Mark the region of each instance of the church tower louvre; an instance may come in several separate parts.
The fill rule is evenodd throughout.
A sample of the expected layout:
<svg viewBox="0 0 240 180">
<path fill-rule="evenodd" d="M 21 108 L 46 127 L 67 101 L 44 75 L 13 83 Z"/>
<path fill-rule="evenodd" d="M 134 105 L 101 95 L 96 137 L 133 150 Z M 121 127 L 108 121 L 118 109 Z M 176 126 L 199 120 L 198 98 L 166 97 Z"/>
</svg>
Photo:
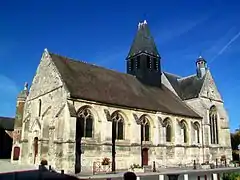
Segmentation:
<svg viewBox="0 0 240 180">
<path fill-rule="evenodd" d="M 127 67 L 127 73 L 136 76 L 142 83 L 153 86 L 157 86 L 160 87 L 161 85 L 161 66 L 160 62 L 161 58 L 159 54 L 155 43 L 153 37 L 152 37 L 146 20 L 144 20 L 144 22 L 138 24 L 138 28 L 137 33 L 134 39 L 127 57 L 126 59 Z"/>
</svg>

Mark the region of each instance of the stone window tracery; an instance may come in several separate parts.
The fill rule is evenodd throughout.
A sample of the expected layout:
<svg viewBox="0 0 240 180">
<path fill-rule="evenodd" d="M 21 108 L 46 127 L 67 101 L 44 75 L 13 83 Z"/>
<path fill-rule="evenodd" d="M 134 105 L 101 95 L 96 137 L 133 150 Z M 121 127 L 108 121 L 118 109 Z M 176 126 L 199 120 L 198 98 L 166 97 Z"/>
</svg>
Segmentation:
<svg viewBox="0 0 240 180">
<path fill-rule="evenodd" d="M 125 139 L 124 138 L 124 118 L 117 112 L 118 113 L 114 113 L 112 118 L 113 126 L 115 130 L 116 134 L 116 139 L 121 140 Z"/>
<path fill-rule="evenodd" d="M 188 139 L 187 132 L 187 127 L 185 122 L 183 120 L 180 125 L 181 125 L 181 128 L 183 132 L 183 142 L 186 143 L 187 143 Z"/>
<path fill-rule="evenodd" d="M 145 141 L 149 141 L 150 139 L 150 125 L 149 121 L 146 116 L 143 116 L 141 120 L 141 130 L 142 140 Z"/>
<path fill-rule="evenodd" d="M 209 118 L 210 130 L 211 144 L 218 144 L 218 121 L 217 110 L 215 106 L 212 106 L 209 111 Z"/>
<path fill-rule="evenodd" d="M 172 142 L 172 127 L 169 119 L 167 119 L 169 118 L 165 119 L 163 123 L 164 123 L 164 126 L 166 130 L 165 138 L 166 136 L 166 142 Z"/>
<path fill-rule="evenodd" d="M 195 122 L 193 128 L 194 128 L 195 136 L 195 141 L 198 143 L 200 143 L 200 127 L 199 123 Z"/>
<path fill-rule="evenodd" d="M 78 115 L 78 119 L 76 119 L 80 122 L 77 124 L 80 125 L 81 133 L 81 137 L 92 138 L 93 136 L 93 116 L 89 108 L 85 108 L 81 110 Z"/>
</svg>

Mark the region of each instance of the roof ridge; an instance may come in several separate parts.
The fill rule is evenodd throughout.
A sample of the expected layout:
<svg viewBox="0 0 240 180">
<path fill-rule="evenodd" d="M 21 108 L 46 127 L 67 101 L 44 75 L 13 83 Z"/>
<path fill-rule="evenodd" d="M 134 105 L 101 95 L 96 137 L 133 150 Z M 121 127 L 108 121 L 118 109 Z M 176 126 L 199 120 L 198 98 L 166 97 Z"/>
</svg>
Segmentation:
<svg viewBox="0 0 240 180">
<path fill-rule="evenodd" d="M 88 65 L 93 66 L 97 68 L 99 68 L 110 71 L 124 75 L 129 76 L 136 78 L 134 75 L 129 74 L 122 72 L 121 72 L 111 69 L 95 64 L 90 63 L 86 61 L 81 61 L 83 60 L 76 59 L 69 57 L 54 53 L 53 52 L 49 52 L 50 55 L 53 55 L 58 56 L 62 58 L 64 58 L 68 60 L 73 61 L 77 63 L 83 63 Z"/>
<path fill-rule="evenodd" d="M 193 75 L 190 75 L 183 77 L 177 80 L 180 81 L 187 79 L 195 76 L 196 76 L 196 74 L 191 74 Z"/>
<path fill-rule="evenodd" d="M 125 73 L 120 72 L 110 69 L 96 65 L 91 64 L 87 62 L 84 63 L 81 61 L 52 53 L 50 55 L 57 68 L 70 92 L 70 97 L 75 98 L 115 105 L 122 107 L 126 107 L 145 110 L 158 111 L 172 114 L 177 115 L 199 118 L 199 116 L 193 111 L 187 108 L 183 104 L 180 100 L 176 101 L 177 96 L 174 94 L 170 94 L 168 93 L 170 90 L 164 86 L 160 87 L 149 86 L 143 83 L 136 78 L 132 75 Z"/>
<path fill-rule="evenodd" d="M 172 75 L 177 77 L 182 78 L 181 76 L 176 74 L 164 71 L 163 73 L 165 73 L 169 75 Z"/>
<path fill-rule="evenodd" d="M 10 117 L 4 116 L 0 116 L 0 120 L 1 118 L 14 119 L 16 118 L 14 117 Z"/>
</svg>

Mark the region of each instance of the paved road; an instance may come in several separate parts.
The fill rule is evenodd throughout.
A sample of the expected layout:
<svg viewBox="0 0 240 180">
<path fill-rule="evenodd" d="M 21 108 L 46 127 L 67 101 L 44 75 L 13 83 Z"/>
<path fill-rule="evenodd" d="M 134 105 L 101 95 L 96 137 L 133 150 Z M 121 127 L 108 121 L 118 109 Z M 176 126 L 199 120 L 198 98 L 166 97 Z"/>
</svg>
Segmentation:
<svg viewBox="0 0 240 180">
<path fill-rule="evenodd" d="M 0 180 L 24 180 L 28 179 L 35 180 L 61 179 L 72 180 L 70 179 L 77 180 L 78 180 L 78 178 L 69 176 L 64 174 L 64 175 L 57 173 L 53 172 L 49 172 L 47 169 L 39 170 L 39 167 L 35 166 L 25 165 L 20 165 L 12 164 L 11 165 L 10 160 L 0 160 Z"/>
<path fill-rule="evenodd" d="M 38 167 L 37 166 L 25 165 L 21 165 L 13 164 L 9 161 L 11 160 L 5 159 L 0 159 L 0 174 L 3 173 L 8 172 L 19 171 L 34 170 L 38 169 Z"/>
</svg>

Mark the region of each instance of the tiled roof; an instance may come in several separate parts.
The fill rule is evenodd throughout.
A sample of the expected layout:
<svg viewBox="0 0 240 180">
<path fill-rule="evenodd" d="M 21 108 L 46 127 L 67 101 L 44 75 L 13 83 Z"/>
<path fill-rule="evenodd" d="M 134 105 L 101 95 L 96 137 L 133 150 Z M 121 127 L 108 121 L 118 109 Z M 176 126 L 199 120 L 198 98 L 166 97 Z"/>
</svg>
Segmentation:
<svg viewBox="0 0 240 180">
<path fill-rule="evenodd" d="M 127 58 L 131 57 L 143 52 L 156 56 L 160 56 L 157 49 L 156 45 L 152 36 L 151 35 L 148 25 L 145 20 L 143 23 L 139 23 L 138 28 L 137 34 L 136 35 L 133 41 L 132 45 L 128 54 Z"/>
<path fill-rule="evenodd" d="M 0 117 L 0 128 L 3 128 L 5 130 L 10 130 L 10 131 L 14 130 L 14 118 L 6 117 Z"/>
<path fill-rule="evenodd" d="M 176 75 L 171 74 L 166 72 L 164 72 L 165 75 L 176 92 L 182 100 L 189 100 L 187 99 L 197 98 L 202 88 L 205 77 L 201 78 L 200 79 L 197 75 L 193 75 L 186 77 L 180 77 Z"/>
<path fill-rule="evenodd" d="M 114 71 L 101 67 L 78 61 L 71 59 L 58 55 L 51 53 L 49 53 L 62 78 L 68 89 L 72 98 L 76 98 L 104 103 L 108 104 L 140 109 L 149 110 L 168 113 L 178 115 L 192 117 L 197 118 L 201 118 L 198 114 L 193 111 L 167 88 L 163 84 L 160 89 L 160 87 L 155 87 L 146 85 L 142 83 L 135 77 L 131 75 Z"/>
</svg>

